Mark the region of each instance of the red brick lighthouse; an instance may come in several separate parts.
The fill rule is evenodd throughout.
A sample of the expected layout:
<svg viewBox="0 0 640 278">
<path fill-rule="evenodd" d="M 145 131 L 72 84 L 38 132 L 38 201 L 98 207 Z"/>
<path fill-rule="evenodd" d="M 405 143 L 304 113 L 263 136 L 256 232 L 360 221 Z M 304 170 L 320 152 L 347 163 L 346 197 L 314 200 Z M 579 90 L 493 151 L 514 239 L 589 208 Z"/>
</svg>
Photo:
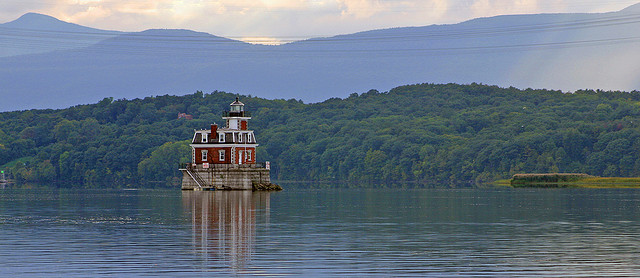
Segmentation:
<svg viewBox="0 0 640 278">
<path fill-rule="evenodd" d="M 192 164 L 183 165 L 180 169 L 183 173 L 182 190 L 210 190 L 214 189 L 247 190 L 259 190 L 269 186 L 275 186 L 270 183 L 270 170 L 269 163 L 256 163 L 256 149 L 258 145 L 253 131 L 248 129 L 248 122 L 251 118 L 250 113 L 244 110 L 244 104 L 237 99 L 230 106 L 230 111 L 224 111 L 222 117 L 226 122 L 226 126 L 219 128 L 217 124 L 212 124 L 210 129 L 196 130 L 190 145 L 192 149 Z"/>
<path fill-rule="evenodd" d="M 220 128 L 215 124 L 211 125 L 211 130 L 202 130 L 196 131 L 192 140 L 192 163 L 195 164 L 205 164 L 255 164 L 255 150 L 258 145 L 256 142 L 253 130 L 248 130 L 248 120 L 251 119 L 250 114 L 244 110 L 244 104 L 237 99 L 230 106 L 230 111 L 223 111 L 223 118 L 226 122 L 226 127 Z"/>
</svg>

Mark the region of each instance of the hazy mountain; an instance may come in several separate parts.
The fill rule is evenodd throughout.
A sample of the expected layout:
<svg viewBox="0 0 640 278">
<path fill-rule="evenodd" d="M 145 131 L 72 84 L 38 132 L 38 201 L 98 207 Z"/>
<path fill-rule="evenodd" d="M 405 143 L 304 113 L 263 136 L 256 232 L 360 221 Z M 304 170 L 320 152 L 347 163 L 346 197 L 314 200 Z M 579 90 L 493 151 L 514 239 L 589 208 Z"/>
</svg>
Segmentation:
<svg viewBox="0 0 640 278">
<path fill-rule="evenodd" d="M 633 90 L 640 87 L 640 6 L 636 5 L 619 12 L 600 14 L 557 14 L 515 15 L 476 19 L 458 24 L 376 30 L 327 38 L 318 38 L 276 46 L 254 45 L 187 30 L 150 30 L 138 33 L 130 33 L 103 40 L 83 48 L 31 55 L 0 58 L 1 110 L 53 107 L 62 107 L 82 103 L 94 102 L 108 96 L 119 98 L 132 98 L 152 95 L 192 93 L 197 90 L 209 91 L 222 90 L 271 98 L 294 98 L 312 102 L 364 92 L 370 89 L 387 90 L 398 85 L 420 83 L 469 83 L 474 82 L 506 86 L 558 89 L 568 91 L 584 88 L 612 90 Z"/>
<path fill-rule="evenodd" d="M 0 24 L 0 57 L 4 57 L 27 54 L 48 52 L 56 50 L 64 50 L 85 47 L 96 43 L 102 40 L 121 34 L 121 32 L 99 30 L 61 21 L 50 16 L 34 13 L 28 13 L 15 20 L 8 23 Z"/>
</svg>

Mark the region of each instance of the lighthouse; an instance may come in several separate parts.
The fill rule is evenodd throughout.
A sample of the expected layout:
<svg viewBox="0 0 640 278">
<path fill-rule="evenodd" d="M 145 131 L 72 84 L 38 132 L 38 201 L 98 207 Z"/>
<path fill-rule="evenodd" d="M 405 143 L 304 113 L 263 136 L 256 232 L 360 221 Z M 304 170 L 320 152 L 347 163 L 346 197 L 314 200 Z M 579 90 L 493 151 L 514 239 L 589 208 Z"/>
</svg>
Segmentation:
<svg viewBox="0 0 640 278">
<path fill-rule="evenodd" d="M 226 122 L 224 127 L 220 127 L 216 124 L 212 124 L 209 129 L 195 130 L 190 146 L 192 150 L 192 160 L 190 164 L 182 165 L 180 169 L 183 174 L 182 190 L 246 190 L 267 189 L 274 185 L 270 183 L 270 170 L 269 163 L 256 163 L 256 150 L 257 144 L 254 131 L 249 129 L 248 122 L 251 118 L 250 113 L 244 109 L 244 104 L 237 98 L 230 105 L 230 110 L 222 112 L 222 119 Z"/>
<path fill-rule="evenodd" d="M 231 164 L 236 165 L 251 164 L 255 164 L 255 152 L 257 145 L 253 130 L 248 130 L 248 122 L 251 118 L 249 113 L 244 110 L 244 104 L 237 99 L 230 106 L 230 111 L 223 111 L 223 118 L 226 122 L 226 127 L 220 127 L 216 124 L 211 125 L 211 129 L 207 130 L 196 130 L 191 144 L 192 152 L 192 164 L 201 165 L 206 169 L 213 164 Z"/>
</svg>

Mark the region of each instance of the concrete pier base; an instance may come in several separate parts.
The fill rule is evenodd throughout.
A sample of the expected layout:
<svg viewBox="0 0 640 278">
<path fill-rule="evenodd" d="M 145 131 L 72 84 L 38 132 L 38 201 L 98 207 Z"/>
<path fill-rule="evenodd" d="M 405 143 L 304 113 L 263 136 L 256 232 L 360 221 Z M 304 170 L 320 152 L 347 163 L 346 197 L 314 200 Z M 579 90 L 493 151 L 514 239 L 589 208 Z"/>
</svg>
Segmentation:
<svg viewBox="0 0 640 278">
<path fill-rule="evenodd" d="M 214 165 L 210 165 L 210 168 L 203 168 L 202 165 L 189 165 L 189 164 L 179 169 L 183 173 L 182 186 L 182 190 L 253 190 L 259 185 L 267 185 L 271 184 L 270 177 L 270 170 L 255 164 L 236 165 L 230 164 Z"/>
</svg>

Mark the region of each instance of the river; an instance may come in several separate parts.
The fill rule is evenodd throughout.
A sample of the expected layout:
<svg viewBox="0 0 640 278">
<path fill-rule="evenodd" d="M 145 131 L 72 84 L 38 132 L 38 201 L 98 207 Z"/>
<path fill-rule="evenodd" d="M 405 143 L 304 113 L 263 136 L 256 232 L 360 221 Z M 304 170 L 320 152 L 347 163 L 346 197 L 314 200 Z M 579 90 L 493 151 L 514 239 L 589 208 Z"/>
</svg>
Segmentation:
<svg viewBox="0 0 640 278">
<path fill-rule="evenodd" d="M 290 189 L 280 192 L 183 192 L 179 190 L 79 190 L 46 188 L 30 189 L 0 188 L 0 276 L 41 277 L 134 276 L 200 277 L 204 276 L 333 277 L 407 277 L 426 276 L 449 277 L 489 276 L 530 277 L 640 276 L 640 190 L 628 189 L 447 189 L 402 190 L 382 189 L 330 189 L 320 190 Z"/>
</svg>

